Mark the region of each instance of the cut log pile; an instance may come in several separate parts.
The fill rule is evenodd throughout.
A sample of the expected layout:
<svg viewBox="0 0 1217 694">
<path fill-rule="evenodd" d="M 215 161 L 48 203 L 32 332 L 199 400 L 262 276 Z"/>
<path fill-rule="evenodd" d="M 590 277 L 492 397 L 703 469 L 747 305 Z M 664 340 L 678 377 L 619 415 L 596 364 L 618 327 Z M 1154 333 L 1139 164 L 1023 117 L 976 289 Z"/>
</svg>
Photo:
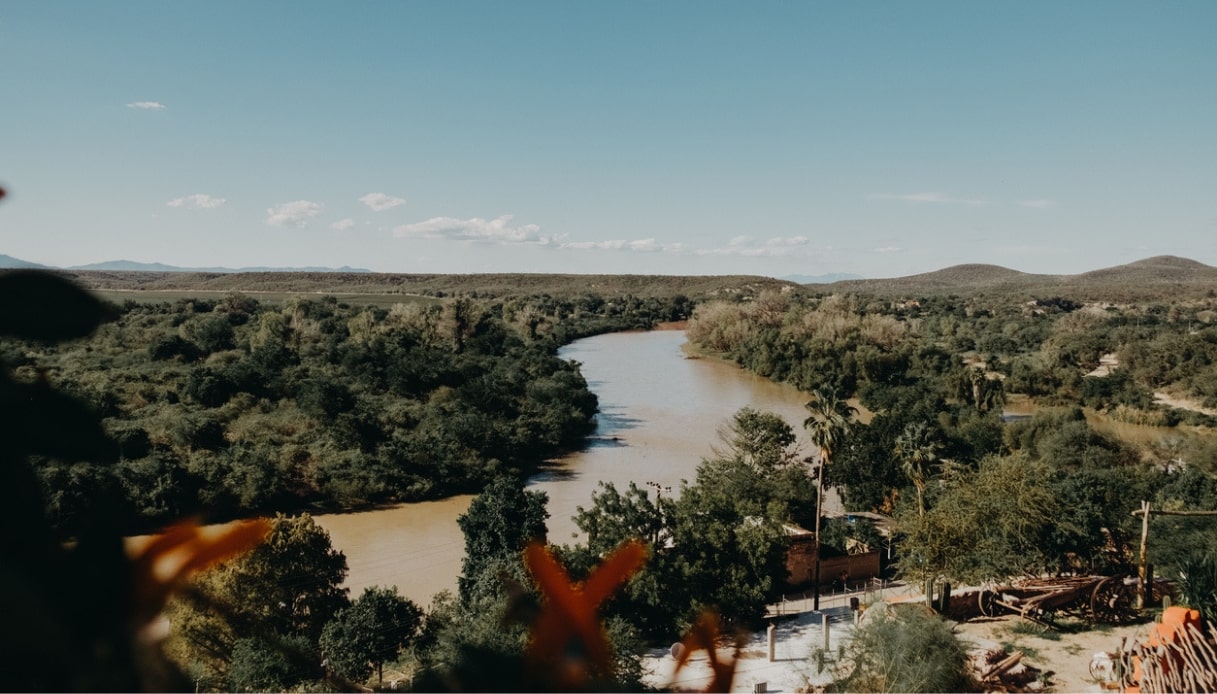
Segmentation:
<svg viewBox="0 0 1217 694">
<path fill-rule="evenodd" d="M 971 651 L 970 656 L 975 679 L 980 683 L 985 692 L 1038 692 L 1044 689 L 1042 671 L 1022 662 L 1023 654 L 1020 650 L 1009 654 L 1002 647 L 982 646 Z"/>
</svg>

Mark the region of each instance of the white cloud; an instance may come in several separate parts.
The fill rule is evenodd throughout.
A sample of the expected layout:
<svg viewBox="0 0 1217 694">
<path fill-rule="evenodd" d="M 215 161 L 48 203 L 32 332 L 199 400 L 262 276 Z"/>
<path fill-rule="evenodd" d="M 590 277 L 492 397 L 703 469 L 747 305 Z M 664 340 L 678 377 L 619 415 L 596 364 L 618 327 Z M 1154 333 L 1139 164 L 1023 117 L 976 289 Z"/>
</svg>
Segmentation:
<svg viewBox="0 0 1217 694">
<path fill-rule="evenodd" d="M 1037 209 L 1045 209 L 1053 207 L 1056 205 L 1055 201 L 1044 199 L 1034 199 L 1030 200 L 1024 200 L 1019 202 L 1020 206 Z"/>
<path fill-rule="evenodd" d="M 406 204 L 406 200 L 402 198 L 394 197 L 381 192 L 369 193 L 359 198 L 359 201 L 366 205 L 374 211 L 378 212 L 400 206 Z"/>
<path fill-rule="evenodd" d="M 799 235 L 787 237 L 774 237 L 763 240 L 758 240 L 750 236 L 738 236 L 731 239 L 726 246 L 707 249 L 701 249 L 694 251 L 694 255 L 711 256 L 720 256 L 735 255 L 747 257 L 775 257 L 795 254 L 800 248 L 808 245 L 810 240 L 806 236 Z"/>
<path fill-rule="evenodd" d="M 318 215 L 324 209 L 322 204 L 304 200 L 299 200 L 291 202 L 284 203 L 272 208 L 268 208 L 266 223 L 272 225 L 278 226 L 290 224 L 300 227 L 306 226 L 309 219 Z"/>
<path fill-rule="evenodd" d="M 920 192 L 922 193 L 898 194 L 878 194 L 871 196 L 878 199 L 886 199 L 917 203 L 949 204 L 978 205 L 986 204 L 985 200 L 961 198 L 938 192 Z"/>
<path fill-rule="evenodd" d="M 623 239 L 600 241 L 568 241 L 566 235 L 554 235 L 542 234 L 540 226 L 534 224 L 512 225 L 512 215 L 504 215 L 491 220 L 478 218 L 460 219 L 449 217 L 438 217 L 415 223 L 395 227 L 392 232 L 395 237 L 415 238 L 444 239 L 491 244 L 528 244 L 566 250 L 613 251 L 648 253 L 671 252 L 685 252 L 688 246 L 680 243 L 665 244 L 653 238 L 629 240 Z"/>
<path fill-rule="evenodd" d="M 873 252 L 878 253 L 893 253 L 900 252 L 903 248 L 896 246 L 886 246 L 884 247 L 880 247 L 873 249 Z"/>
<path fill-rule="evenodd" d="M 178 208 L 183 207 L 189 209 L 212 209 L 217 208 L 225 204 L 226 199 L 199 193 L 173 199 L 167 202 L 167 206 Z"/>
<path fill-rule="evenodd" d="M 331 228 L 340 231 L 347 230 L 355 226 L 355 221 L 350 218 L 346 218 L 331 224 Z"/>
<path fill-rule="evenodd" d="M 164 110 L 167 108 L 165 104 L 154 101 L 138 101 L 125 104 L 128 108 L 144 110 Z"/>
<path fill-rule="evenodd" d="M 512 244 L 518 243 L 542 245 L 549 245 L 554 242 L 553 238 L 540 233 L 541 229 L 538 225 L 530 224 L 511 226 L 512 215 L 504 215 L 492 220 L 473 218 L 464 220 L 450 217 L 436 217 L 420 222 L 395 227 L 392 232 L 395 237 L 412 238 L 450 239 L 485 243 Z"/>
<path fill-rule="evenodd" d="M 564 242 L 559 246 L 564 249 L 591 250 L 631 251 L 638 252 L 679 252 L 686 248 L 685 244 L 663 244 L 652 238 L 647 239 L 631 240 L 618 239 L 620 240 L 574 242 Z"/>
<path fill-rule="evenodd" d="M 778 237 L 769 239 L 764 242 L 765 246 L 770 247 L 790 247 L 806 245 L 810 241 L 807 237 L 799 235 L 790 237 Z"/>
</svg>

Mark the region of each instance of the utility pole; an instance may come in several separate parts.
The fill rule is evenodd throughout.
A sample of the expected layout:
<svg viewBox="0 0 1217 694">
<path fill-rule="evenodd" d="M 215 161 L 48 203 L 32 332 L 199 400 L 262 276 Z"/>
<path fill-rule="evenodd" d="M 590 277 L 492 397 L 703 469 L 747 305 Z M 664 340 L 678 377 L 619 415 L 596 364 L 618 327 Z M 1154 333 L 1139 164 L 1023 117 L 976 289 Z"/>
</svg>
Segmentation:
<svg viewBox="0 0 1217 694">
<path fill-rule="evenodd" d="M 815 542 L 815 548 L 813 578 L 813 610 L 819 611 L 820 607 L 820 582 L 821 552 L 821 522 L 823 487 L 824 460 L 822 456 L 818 470 L 817 479 L 816 513 L 814 526 Z"/>
</svg>

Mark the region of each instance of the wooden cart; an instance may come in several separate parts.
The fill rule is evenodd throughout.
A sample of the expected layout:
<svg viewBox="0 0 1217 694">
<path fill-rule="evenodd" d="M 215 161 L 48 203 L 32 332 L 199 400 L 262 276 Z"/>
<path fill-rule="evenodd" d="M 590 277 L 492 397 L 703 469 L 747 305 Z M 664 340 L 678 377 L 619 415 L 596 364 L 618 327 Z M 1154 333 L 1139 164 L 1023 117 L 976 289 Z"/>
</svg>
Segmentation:
<svg viewBox="0 0 1217 694">
<path fill-rule="evenodd" d="M 991 617 L 1004 613 L 1014 613 L 1032 621 L 1051 627 L 1056 614 L 1063 614 L 1102 623 L 1113 624 L 1127 623 L 1136 617 L 1135 602 L 1137 588 L 1136 581 L 1122 576 L 1070 576 L 1072 577 L 1035 578 L 980 591 L 979 606 L 981 614 Z"/>
</svg>

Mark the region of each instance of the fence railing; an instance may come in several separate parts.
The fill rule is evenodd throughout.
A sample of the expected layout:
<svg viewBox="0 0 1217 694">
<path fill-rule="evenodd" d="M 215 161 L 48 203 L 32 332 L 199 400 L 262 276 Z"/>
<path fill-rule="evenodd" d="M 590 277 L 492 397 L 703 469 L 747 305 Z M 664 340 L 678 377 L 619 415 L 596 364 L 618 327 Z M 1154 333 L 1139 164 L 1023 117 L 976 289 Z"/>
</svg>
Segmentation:
<svg viewBox="0 0 1217 694">
<path fill-rule="evenodd" d="M 877 578 L 872 578 L 864 581 L 848 582 L 842 587 L 821 589 L 819 602 L 821 611 L 854 606 L 853 600 L 857 600 L 861 606 L 882 600 L 887 594 L 905 587 L 905 583 Z M 798 614 L 814 611 L 814 593 L 810 589 L 803 592 L 784 594 L 781 600 L 768 606 L 766 617 Z"/>
</svg>

